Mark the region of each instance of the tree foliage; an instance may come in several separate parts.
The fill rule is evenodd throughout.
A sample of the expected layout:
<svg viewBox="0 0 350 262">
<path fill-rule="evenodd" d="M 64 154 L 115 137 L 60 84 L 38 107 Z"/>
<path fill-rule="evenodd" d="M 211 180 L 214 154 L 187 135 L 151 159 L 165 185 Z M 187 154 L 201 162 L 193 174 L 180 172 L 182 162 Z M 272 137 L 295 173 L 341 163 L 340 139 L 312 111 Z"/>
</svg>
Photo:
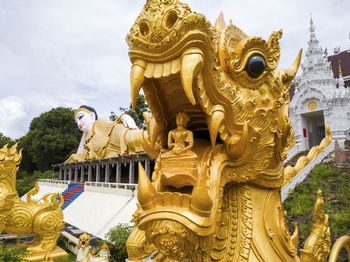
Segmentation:
<svg viewBox="0 0 350 262">
<path fill-rule="evenodd" d="M 125 108 L 121 107 L 119 109 L 120 111 L 129 115 L 135 120 L 136 125 L 140 128 L 144 127 L 145 125 L 144 123 L 143 112 L 148 111 L 149 111 L 149 107 L 145 99 L 144 95 L 139 94 L 137 98 L 135 109 L 132 109 L 132 107 L 131 102 L 129 108 Z M 110 115 L 110 120 L 115 121 L 118 117 L 116 113 L 112 111 Z"/>
<path fill-rule="evenodd" d="M 23 157 L 21 165 L 21 168 L 29 172 L 36 170 L 45 171 L 51 169 L 51 165 L 64 162 L 77 148 L 82 134 L 77 127 L 74 118 L 74 111 L 70 108 L 58 107 L 42 114 L 31 121 L 29 132 L 21 138 L 19 143 L 20 147 L 23 147 Z"/>
<path fill-rule="evenodd" d="M 120 262 L 124 262 L 127 257 L 128 257 L 126 247 L 126 242 L 133 228 L 133 227 L 127 224 L 119 224 L 113 228 L 107 233 L 105 237 L 110 251 L 112 261 Z"/>
<path fill-rule="evenodd" d="M 6 144 L 10 145 L 9 146 L 9 147 L 13 145 L 16 142 L 9 137 L 2 135 L 4 134 L 0 132 L 0 148 L 1 148 Z"/>
<path fill-rule="evenodd" d="M 13 249 L 10 250 L 4 247 L 0 244 L 0 261 L 7 262 L 18 262 L 29 261 L 25 259 L 25 256 L 28 254 L 29 250 L 28 251 L 26 247 L 21 247 Z"/>
</svg>

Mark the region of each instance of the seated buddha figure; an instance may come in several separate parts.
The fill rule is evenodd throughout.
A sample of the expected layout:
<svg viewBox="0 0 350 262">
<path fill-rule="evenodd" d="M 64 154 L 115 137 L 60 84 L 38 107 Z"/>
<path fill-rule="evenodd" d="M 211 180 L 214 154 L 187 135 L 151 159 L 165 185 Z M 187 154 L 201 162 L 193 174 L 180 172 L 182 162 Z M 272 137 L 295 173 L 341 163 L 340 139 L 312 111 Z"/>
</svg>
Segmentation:
<svg viewBox="0 0 350 262">
<path fill-rule="evenodd" d="M 94 108 L 84 105 L 83 105 L 75 111 L 74 115 L 78 128 L 84 133 L 81 140 L 76 154 L 72 154 L 65 162 L 66 163 L 96 159 L 116 157 L 120 155 L 132 154 L 134 153 L 143 152 L 142 141 L 142 131 L 138 129 L 133 119 L 128 114 L 122 114 L 117 120 L 113 121 L 105 119 L 99 119 Z"/>
<path fill-rule="evenodd" d="M 160 156 L 159 167 L 161 175 L 161 181 L 163 185 L 170 185 L 179 188 L 186 186 L 194 186 L 198 175 L 198 157 L 192 150 L 194 143 L 193 132 L 185 128 L 190 118 L 184 113 L 181 112 L 176 115 L 176 122 L 177 128 L 168 132 L 168 149 L 162 149 Z"/>
</svg>

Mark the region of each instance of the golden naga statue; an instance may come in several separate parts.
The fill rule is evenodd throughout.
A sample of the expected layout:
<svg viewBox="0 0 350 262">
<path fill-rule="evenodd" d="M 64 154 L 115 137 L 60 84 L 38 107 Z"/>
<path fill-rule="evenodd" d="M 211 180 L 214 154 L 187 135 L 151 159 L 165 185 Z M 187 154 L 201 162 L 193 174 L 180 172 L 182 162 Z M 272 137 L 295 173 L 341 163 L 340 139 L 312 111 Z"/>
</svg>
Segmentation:
<svg viewBox="0 0 350 262">
<path fill-rule="evenodd" d="M 281 188 L 284 180 L 283 163 L 287 152 L 293 145 L 293 133 L 288 115 L 290 83 L 297 71 L 301 56 L 301 50 L 292 66 L 287 69 L 277 69 L 280 53 L 279 41 L 283 31 L 273 32 L 267 41 L 259 37 L 250 37 L 233 24 L 226 26 L 221 14 L 214 28 L 203 15 L 193 12 L 187 5 L 176 0 L 148 0 L 127 37 L 131 62 L 131 89 L 132 105 L 136 104 L 137 95 L 142 88 L 153 115 L 146 115 L 148 137 L 144 139 L 144 150 L 157 160 L 151 182 L 139 164 L 138 209 L 134 215 L 135 227 L 127 242 L 129 261 L 139 261 L 153 253 L 153 261 L 300 261 L 297 252 L 296 239 L 289 234 L 281 198 Z"/>
<path fill-rule="evenodd" d="M 54 257 L 67 258 L 68 254 L 62 250 L 53 252 L 56 248 L 56 241 L 60 234 L 60 230 L 64 227 L 63 218 L 63 214 L 61 207 L 64 201 L 62 196 L 58 193 L 50 193 L 45 195 L 39 200 L 33 200 L 31 197 L 39 191 L 38 183 L 32 190 L 27 193 L 27 202 L 21 200 L 18 195 L 16 189 L 16 172 L 22 156 L 17 150 L 17 144 L 10 148 L 6 145 L 0 149 L 0 234 L 3 232 L 10 234 L 26 234 L 35 233 L 36 235 L 33 243 L 29 245 L 30 255 L 32 259 L 49 254 Z M 59 201 L 55 200 L 59 197 Z"/>
<path fill-rule="evenodd" d="M 330 129 L 329 124 L 327 121 L 326 130 L 327 137 L 323 138 L 319 145 L 312 147 L 309 151 L 307 155 L 308 156 L 303 156 L 298 159 L 294 167 L 290 166 L 287 166 L 284 170 L 284 180 L 283 187 L 287 184 L 301 171 L 314 159 L 332 143 L 332 135 Z"/>
<path fill-rule="evenodd" d="M 76 154 L 72 154 L 65 162 L 66 163 L 96 159 L 116 157 L 122 155 L 143 152 L 142 139 L 142 131 L 138 129 L 133 119 L 128 114 L 122 114 L 116 121 L 112 121 L 105 119 L 99 119 L 94 108 L 84 105 L 83 105 L 75 111 L 74 116 L 78 127 L 83 133 L 83 135 L 78 150 Z"/>
</svg>

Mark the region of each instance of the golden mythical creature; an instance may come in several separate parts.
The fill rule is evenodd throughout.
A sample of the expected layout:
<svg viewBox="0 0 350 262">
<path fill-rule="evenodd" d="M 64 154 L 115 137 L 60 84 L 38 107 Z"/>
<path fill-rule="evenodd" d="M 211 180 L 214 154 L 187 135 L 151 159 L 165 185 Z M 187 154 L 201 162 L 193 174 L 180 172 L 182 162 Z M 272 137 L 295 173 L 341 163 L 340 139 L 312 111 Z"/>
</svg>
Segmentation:
<svg viewBox="0 0 350 262">
<path fill-rule="evenodd" d="M 105 119 L 99 119 L 94 108 L 84 105 L 83 105 L 77 109 L 74 114 L 75 120 L 79 129 L 83 132 L 83 135 L 78 149 L 76 154 L 72 154 L 64 163 L 70 163 L 72 162 L 106 158 L 117 157 L 121 155 L 143 152 L 141 130 L 138 129 L 133 119 L 128 114 L 122 114 L 117 120 L 113 121 Z"/>
<path fill-rule="evenodd" d="M 90 236 L 85 233 L 79 236 L 79 248 L 76 260 L 76 262 L 101 262 L 103 261 L 108 262 L 109 260 L 109 255 L 110 257 L 108 245 L 105 242 L 102 246 L 101 249 L 98 253 L 97 255 L 93 255 L 91 251 L 90 240 Z"/>
<path fill-rule="evenodd" d="M 44 254 L 49 253 L 56 248 L 56 241 L 60 234 L 60 230 L 64 227 L 63 218 L 63 213 L 61 209 L 64 200 L 60 194 L 56 193 L 50 193 L 45 195 L 39 200 L 32 200 L 32 196 L 39 192 L 39 188 L 37 183 L 36 187 L 27 193 L 27 202 L 22 201 L 19 197 L 16 191 L 16 172 L 22 156 L 17 150 L 17 144 L 9 148 L 5 145 L 0 151 L 0 233 L 4 232 L 10 234 L 24 234 L 35 233 L 36 235 L 33 243 L 28 246 L 32 254 Z M 59 197 L 59 201 L 55 200 Z"/>
<path fill-rule="evenodd" d="M 131 63 L 131 89 L 132 105 L 136 104 L 137 95 L 142 88 L 153 115 L 146 117 L 148 136 L 144 138 L 144 150 L 157 160 L 151 182 L 139 164 L 138 209 L 134 216 L 135 228 L 127 242 L 129 260 L 139 261 L 155 252 L 154 261 L 300 261 L 297 252 L 296 239 L 289 234 L 281 198 L 281 188 L 284 180 L 283 163 L 287 151 L 292 147 L 293 135 L 288 115 L 290 83 L 297 71 L 300 62 L 301 50 L 292 66 L 287 69 L 277 69 L 280 55 L 279 41 L 283 31 L 273 32 L 267 41 L 259 37 L 250 37 L 232 23 L 226 26 L 221 14 L 214 27 L 203 15 L 194 12 L 185 4 L 177 0 L 148 0 L 127 36 Z M 190 139 L 174 137 L 178 129 L 177 117 L 180 112 L 189 118 L 186 126 Z M 188 159 L 173 152 L 173 142 L 193 152 Z M 187 167 L 194 161 L 198 163 L 196 172 L 188 172 Z M 166 145 L 166 136 L 171 137 Z M 174 166 L 177 156 L 180 161 Z"/>
</svg>

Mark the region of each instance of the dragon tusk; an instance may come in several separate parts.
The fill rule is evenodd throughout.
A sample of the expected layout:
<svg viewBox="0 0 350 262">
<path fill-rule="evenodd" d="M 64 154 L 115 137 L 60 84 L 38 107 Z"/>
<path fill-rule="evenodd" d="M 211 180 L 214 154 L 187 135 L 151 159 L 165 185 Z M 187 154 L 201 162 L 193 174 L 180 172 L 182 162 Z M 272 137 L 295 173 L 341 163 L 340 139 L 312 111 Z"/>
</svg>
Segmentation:
<svg viewBox="0 0 350 262">
<path fill-rule="evenodd" d="M 142 60 L 139 59 L 135 61 L 132 66 L 130 75 L 131 89 L 131 93 L 132 107 L 135 109 L 137 98 L 138 95 L 144 80 L 144 74 L 146 66 L 146 62 Z"/>
<path fill-rule="evenodd" d="M 220 107 L 220 110 L 214 110 L 210 116 L 207 116 L 207 123 L 209 131 L 211 142 L 212 146 L 214 147 L 216 144 L 216 140 L 220 124 L 224 121 L 224 117 L 225 117 L 223 108 L 221 109 Z"/>
<path fill-rule="evenodd" d="M 196 104 L 195 98 L 193 92 L 193 80 L 203 68 L 204 59 L 203 58 L 203 54 L 200 49 L 196 48 L 192 48 L 187 50 L 186 50 L 182 56 L 180 69 L 181 79 L 182 85 L 184 89 L 186 95 L 192 105 Z"/>
<path fill-rule="evenodd" d="M 152 207 L 153 207 L 153 196 L 156 192 L 155 188 L 154 187 L 148 177 L 141 163 L 139 161 L 139 167 L 138 165 L 139 171 L 139 175 L 138 190 L 137 197 L 142 209 L 146 210 Z"/>
</svg>

